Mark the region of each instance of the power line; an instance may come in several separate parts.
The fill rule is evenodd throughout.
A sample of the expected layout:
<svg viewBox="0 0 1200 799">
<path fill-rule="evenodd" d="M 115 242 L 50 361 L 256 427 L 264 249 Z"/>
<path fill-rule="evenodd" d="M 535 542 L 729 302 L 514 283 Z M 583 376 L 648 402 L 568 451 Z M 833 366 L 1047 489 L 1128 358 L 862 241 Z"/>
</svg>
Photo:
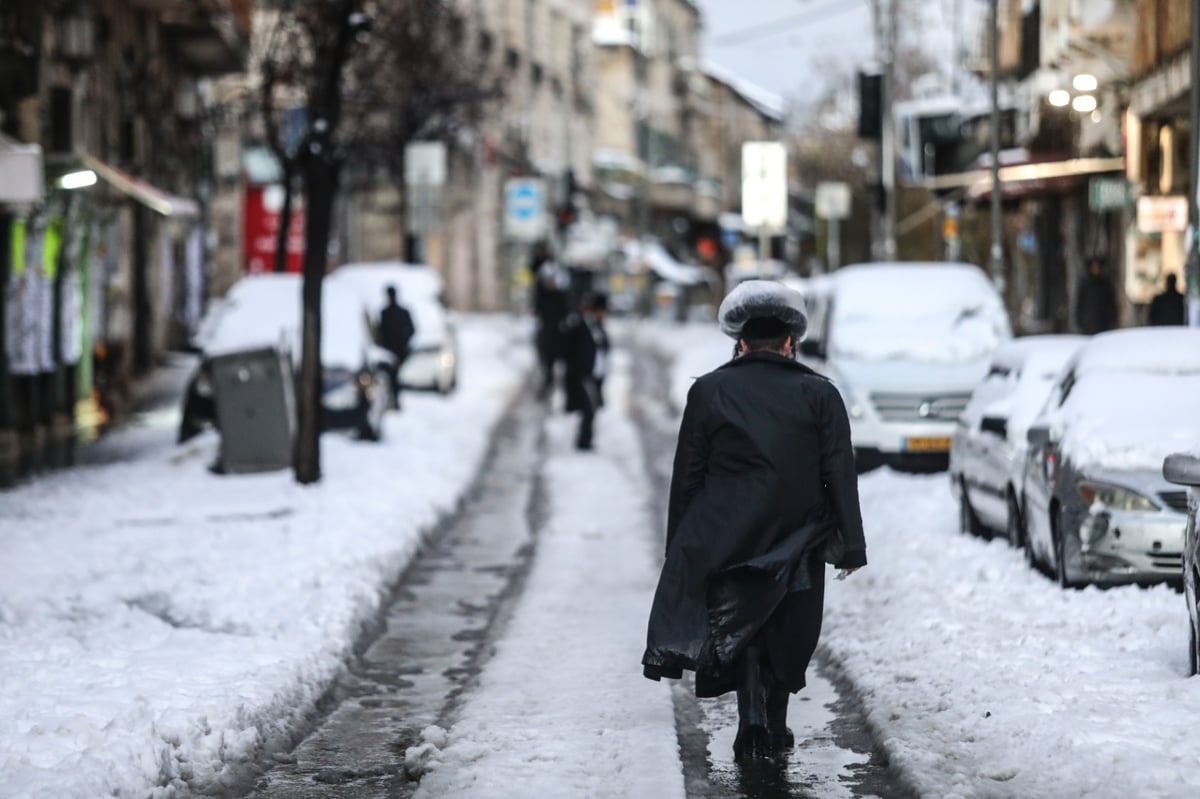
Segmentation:
<svg viewBox="0 0 1200 799">
<path fill-rule="evenodd" d="M 831 3 L 767 22 L 754 25 L 714 37 L 708 43 L 714 47 L 725 47 L 740 44 L 775 35 L 806 24 L 823 20 L 861 7 L 861 1 L 839 0 L 840 1 Z"/>
</svg>

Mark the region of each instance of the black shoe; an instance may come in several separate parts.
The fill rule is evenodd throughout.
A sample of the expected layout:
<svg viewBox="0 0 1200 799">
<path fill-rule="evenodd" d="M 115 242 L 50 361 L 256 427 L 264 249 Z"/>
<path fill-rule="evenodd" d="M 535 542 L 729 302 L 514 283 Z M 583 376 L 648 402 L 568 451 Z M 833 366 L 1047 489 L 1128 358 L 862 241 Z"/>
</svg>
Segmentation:
<svg viewBox="0 0 1200 799">
<path fill-rule="evenodd" d="M 795 737 L 793 733 L 790 729 L 785 727 L 782 732 L 774 731 L 769 731 L 769 743 L 771 751 L 778 752 L 789 750 L 795 746 Z"/>
<path fill-rule="evenodd" d="M 736 761 L 742 761 L 758 759 L 769 757 L 772 751 L 770 743 L 770 737 L 765 726 L 753 725 L 739 730 L 733 745 L 734 757 Z"/>
</svg>

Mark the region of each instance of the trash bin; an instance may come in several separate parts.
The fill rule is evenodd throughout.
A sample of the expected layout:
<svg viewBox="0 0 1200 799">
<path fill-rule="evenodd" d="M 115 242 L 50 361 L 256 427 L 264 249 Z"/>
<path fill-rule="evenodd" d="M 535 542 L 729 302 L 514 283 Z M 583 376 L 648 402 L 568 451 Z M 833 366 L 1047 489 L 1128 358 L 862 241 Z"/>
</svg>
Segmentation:
<svg viewBox="0 0 1200 799">
<path fill-rule="evenodd" d="M 289 358 L 275 348 L 261 348 L 230 353 L 215 357 L 210 360 L 217 422 L 221 435 L 218 470 L 227 473 L 248 473 L 287 469 L 292 463 L 295 410 L 293 374 Z"/>
</svg>

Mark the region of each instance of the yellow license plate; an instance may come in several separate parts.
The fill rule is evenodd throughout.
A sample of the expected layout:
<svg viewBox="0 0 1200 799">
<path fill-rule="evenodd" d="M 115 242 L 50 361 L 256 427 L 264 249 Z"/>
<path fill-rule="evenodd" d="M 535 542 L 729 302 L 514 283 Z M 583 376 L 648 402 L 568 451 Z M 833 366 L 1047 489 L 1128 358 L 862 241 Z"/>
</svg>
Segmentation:
<svg viewBox="0 0 1200 799">
<path fill-rule="evenodd" d="M 930 453 L 935 453 L 948 452 L 951 447 L 951 437 L 916 437 L 905 439 L 905 451 L 909 452 Z"/>
</svg>

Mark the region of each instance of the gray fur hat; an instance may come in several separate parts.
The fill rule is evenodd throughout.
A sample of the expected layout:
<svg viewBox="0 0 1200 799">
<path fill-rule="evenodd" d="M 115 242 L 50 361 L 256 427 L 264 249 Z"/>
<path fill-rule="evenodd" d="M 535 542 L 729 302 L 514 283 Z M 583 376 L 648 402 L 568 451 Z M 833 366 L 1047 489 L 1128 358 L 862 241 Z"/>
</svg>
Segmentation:
<svg viewBox="0 0 1200 799">
<path fill-rule="evenodd" d="M 748 280 L 737 285 L 725 298 L 719 307 L 718 318 L 721 331 L 735 340 L 741 338 L 743 328 L 750 320 L 769 319 L 781 323 L 796 342 L 803 339 L 808 325 L 803 295 L 777 281 L 765 280 Z"/>
</svg>

